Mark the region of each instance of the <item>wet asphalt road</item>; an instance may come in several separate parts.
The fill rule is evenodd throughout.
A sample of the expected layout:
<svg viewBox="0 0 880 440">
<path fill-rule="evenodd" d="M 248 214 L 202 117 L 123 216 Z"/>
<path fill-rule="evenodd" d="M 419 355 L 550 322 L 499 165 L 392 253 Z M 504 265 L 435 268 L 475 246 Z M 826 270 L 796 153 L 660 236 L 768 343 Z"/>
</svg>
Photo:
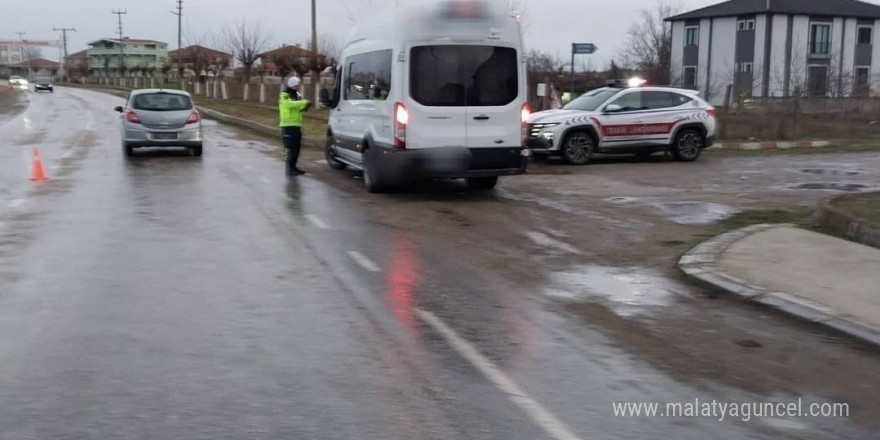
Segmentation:
<svg viewBox="0 0 880 440">
<path fill-rule="evenodd" d="M 364 195 L 355 174 L 324 171 L 315 152 L 306 153 L 303 166 L 314 173 L 290 183 L 283 179 L 276 146 L 207 121 L 206 157 L 192 158 L 181 152 L 147 151 L 126 161 L 119 146 L 117 115 L 112 110 L 122 99 L 89 91 L 58 88 L 56 94 L 29 95 L 29 110 L 0 127 L 0 401 L 0 438 L 247 439 L 404 439 L 421 438 L 530 439 L 553 438 L 610 439 L 668 438 L 759 439 L 877 438 L 877 353 L 853 343 L 685 284 L 666 269 L 671 253 L 702 232 L 662 208 L 696 186 L 683 179 L 666 189 L 654 183 L 670 164 L 622 164 L 594 167 L 583 180 L 557 174 L 552 165 L 538 165 L 533 175 L 507 182 L 492 195 L 464 194 L 456 184 L 434 183 L 407 193 L 378 196 Z M 751 419 L 613 417 L 613 402 L 790 401 L 800 397 L 811 402 L 844 401 L 853 406 L 850 418 Z M 709 213 L 761 201 L 733 202 L 760 194 L 746 187 L 715 197 L 706 181 L 687 200 L 716 204 Z M 36 186 L 27 180 L 27 158 L 38 145 L 53 180 Z M 808 204 L 814 196 L 770 194 L 760 200 Z M 728 158 L 725 168 L 755 169 L 750 158 Z M 750 181 L 733 175 L 718 188 Z M 639 180 L 622 179 L 620 169 L 639 174 Z M 852 159 L 863 167 L 878 155 Z M 720 167 L 717 159 L 699 165 Z"/>
</svg>

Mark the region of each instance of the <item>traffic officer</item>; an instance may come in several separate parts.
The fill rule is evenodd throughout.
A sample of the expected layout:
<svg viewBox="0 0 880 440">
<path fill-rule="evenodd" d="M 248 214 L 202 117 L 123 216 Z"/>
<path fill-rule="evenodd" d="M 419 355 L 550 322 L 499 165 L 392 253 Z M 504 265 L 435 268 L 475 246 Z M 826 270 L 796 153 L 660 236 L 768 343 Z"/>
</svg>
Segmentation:
<svg viewBox="0 0 880 440">
<path fill-rule="evenodd" d="M 301 82 L 299 78 L 292 76 L 287 81 L 285 90 L 281 91 L 279 97 L 279 125 L 282 131 L 282 138 L 284 149 L 284 158 L 287 176 L 294 176 L 301 175 L 305 173 L 296 166 L 300 151 L 302 138 L 302 133 L 301 129 L 305 113 L 311 106 L 310 101 L 303 99 L 299 92 Z"/>
</svg>

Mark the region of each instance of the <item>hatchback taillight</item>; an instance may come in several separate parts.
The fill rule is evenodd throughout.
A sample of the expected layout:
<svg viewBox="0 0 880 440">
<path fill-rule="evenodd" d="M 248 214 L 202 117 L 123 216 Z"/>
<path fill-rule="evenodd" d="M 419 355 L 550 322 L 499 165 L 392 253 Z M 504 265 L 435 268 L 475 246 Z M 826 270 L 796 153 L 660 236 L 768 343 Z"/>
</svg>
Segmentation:
<svg viewBox="0 0 880 440">
<path fill-rule="evenodd" d="M 131 122 L 129 123 L 141 124 L 140 120 L 137 116 L 132 110 L 128 110 L 127 112 L 126 110 L 125 117 L 126 121 Z"/>
<path fill-rule="evenodd" d="M 200 114 L 198 110 L 193 110 L 193 111 L 189 117 L 186 122 L 186 124 L 194 124 L 200 122 L 201 116 L 200 118 Z"/>
<path fill-rule="evenodd" d="M 408 111 L 404 104 L 399 102 L 394 105 L 394 148 L 406 148 L 406 130 L 409 118 Z"/>
</svg>

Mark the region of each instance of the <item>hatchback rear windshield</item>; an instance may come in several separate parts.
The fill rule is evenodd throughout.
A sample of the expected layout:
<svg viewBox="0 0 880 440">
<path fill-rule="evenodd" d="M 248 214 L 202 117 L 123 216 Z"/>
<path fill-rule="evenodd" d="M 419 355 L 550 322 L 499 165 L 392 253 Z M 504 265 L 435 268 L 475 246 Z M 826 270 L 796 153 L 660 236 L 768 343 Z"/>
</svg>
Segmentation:
<svg viewBox="0 0 880 440">
<path fill-rule="evenodd" d="M 519 94 L 517 54 L 515 48 L 469 45 L 434 45 L 414 47 L 411 53 L 410 82 L 410 94 L 415 101 L 425 106 L 504 106 L 515 100 Z"/>
<path fill-rule="evenodd" d="M 161 93 L 153 93 L 149 94 L 140 94 L 135 96 L 132 101 L 132 108 L 137 110 L 160 111 L 174 111 L 191 110 L 193 107 L 191 100 L 186 96 L 177 94 Z"/>
</svg>

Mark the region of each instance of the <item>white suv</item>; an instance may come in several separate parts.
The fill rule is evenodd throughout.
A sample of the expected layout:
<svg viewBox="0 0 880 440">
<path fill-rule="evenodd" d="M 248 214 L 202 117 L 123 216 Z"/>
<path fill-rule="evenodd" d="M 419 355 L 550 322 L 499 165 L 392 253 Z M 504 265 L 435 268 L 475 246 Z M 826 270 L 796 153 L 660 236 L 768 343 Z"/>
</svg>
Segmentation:
<svg viewBox="0 0 880 440">
<path fill-rule="evenodd" d="M 560 109 L 543 111 L 532 114 L 528 122 L 528 145 L 532 153 L 538 155 L 560 155 L 568 164 L 581 165 L 588 163 L 594 153 L 609 154 L 633 154 L 646 156 L 659 151 L 670 151 L 677 160 L 690 162 L 698 159 L 703 149 L 713 145 L 716 131 L 716 111 L 710 104 L 698 97 L 699 91 L 662 87 L 606 87 L 591 91 L 577 98 Z"/>
</svg>

